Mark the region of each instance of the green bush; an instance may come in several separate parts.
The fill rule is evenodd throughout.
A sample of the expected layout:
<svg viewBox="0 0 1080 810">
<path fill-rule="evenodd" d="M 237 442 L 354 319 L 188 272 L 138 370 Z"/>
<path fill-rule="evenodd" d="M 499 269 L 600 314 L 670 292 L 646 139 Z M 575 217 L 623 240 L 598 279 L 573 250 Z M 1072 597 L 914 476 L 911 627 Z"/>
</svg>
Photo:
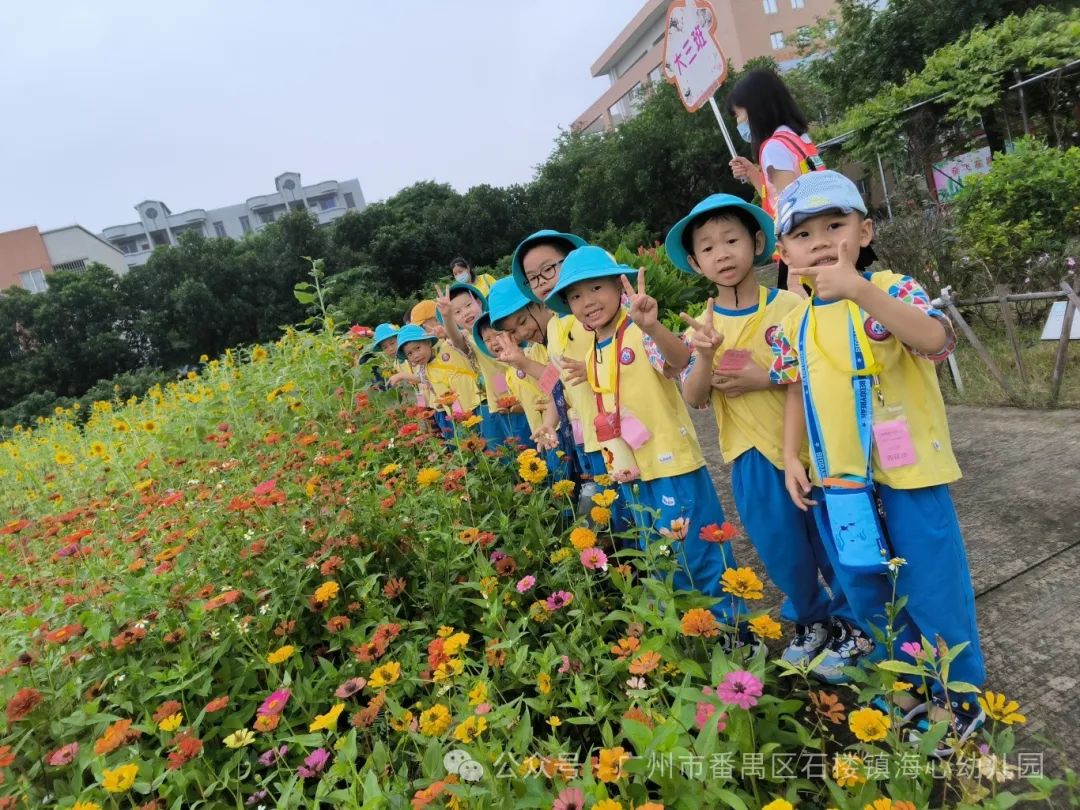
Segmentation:
<svg viewBox="0 0 1080 810">
<path fill-rule="evenodd" d="M 1049 289 L 1055 287 L 1063 272 L 1062 261 L 1070 240 L 1080 236 L 1080 148 L 1058 150 L 1032 137 L 1017 140 L 1013 153 L 995 155 L 991 172 L 968 179 L 955 204 L 961 246 L 969 262 L 981 266 L 985 273 L 975 273 L 976 277 L 985 277 L 990 287 L 996 282 L 1017 289 Z"/>
</svg>

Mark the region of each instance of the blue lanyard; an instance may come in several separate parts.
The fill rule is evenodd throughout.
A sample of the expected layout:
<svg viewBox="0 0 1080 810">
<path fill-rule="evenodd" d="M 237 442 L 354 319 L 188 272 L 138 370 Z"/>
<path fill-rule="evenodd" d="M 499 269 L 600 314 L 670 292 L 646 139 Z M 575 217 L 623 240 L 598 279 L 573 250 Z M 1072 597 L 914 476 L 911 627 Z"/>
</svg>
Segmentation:
<svg viewBox="0 0 1080 810">
<path fill-rule="evenodd" d="M 828 461 L 819 418 L 810 393 L 809 373 L 806 349 L 806 335 L 809 317 L 809 308 L 800 325 L 797 343 L 804 409 L 812 457 L 820 480 L 829 477 Z M 866 474 L 864 483 L 869 483 L 872 478 L 871 464 L 872 444 L 872 401 L 873 383 L 871 377 L 864 375 L 852 375 L 856 422 L 858 428 L 861 448 L 866 458 Z M 851 359 L 856 372 L 867 367 L 866 360 L 855 334 L 855 325 L 849 314 L 849 342 Z"/>
</svg>

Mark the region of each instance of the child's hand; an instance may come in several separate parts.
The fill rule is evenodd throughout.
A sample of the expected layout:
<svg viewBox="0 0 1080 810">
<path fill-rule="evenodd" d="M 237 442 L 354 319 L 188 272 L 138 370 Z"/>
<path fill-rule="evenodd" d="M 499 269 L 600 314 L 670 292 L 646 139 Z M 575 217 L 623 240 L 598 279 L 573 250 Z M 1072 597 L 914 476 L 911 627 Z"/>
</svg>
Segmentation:
<svg viewBox="0 0 1080 810">
<path fill-rule="evenodd" d="M 436 283 L 434 286 L 436 295 L 435 300 L 436 306 L 444 321 L 448 321 L 452 319 L 451 306 L 451 300 L 449 294 L 449 286 L 442 288 Z"/>
<path fill-rule="evenodd" d="M 680 314 L 681 320 L 695 331 L 691 334 L 691 344 L 697 353 L 707 360 L 711 361 L 722 344 L 725 338 L 714 329 L 712 316 L 713 308 L 713 299 L 709 297 L 703 317 L 707 319 L 706 324 L 692 318 L 685 312 Z"/>
<path fill-rule="evenodd" d="M 558 437 L 554 429 L 545 424 L 536 430 L 531 437 L 535 444 L 537 449 L 542 451 L 553 450 L 558 447 Z"/>
<path fill-rule="evenodd" d="M 745 393 L 769 389 L 772 384 L 769 372 L 751 361 L 746 364 L 743 368 L 724 371 L 724 372 L 715 371 L 712 378 L 712 388 L 731 398 L 735 398 Z"/>
<path fill-rule="evenodd" d="M 499 333 L 494 340 L 489 341 L 489 346 L 494 352 L 498 360 L 502 362 L 517 368 L 527 359 L 521 347 L 516 343 L 509 336 L 504 333 Z"/>
<path fill-rule="evenodd" d="M 560 368 L 562 380 L 568 385 L 577 385 L 587 381 L 587 371 L 585 362 L 569 358 L 564 355 L 557 360 L 556 365 Z"/>
<path fill-rule="evenodd" d="M 659 308 L 656 300 L 645 293 L 645 272 L 644 268 L 638 268 L 637 287 L 636 291 L 625 276 L 621 276 L 624 291 L 630 300 L 629 317 L 632 322 L 646 332 L 658 323 Z"/>
<path fill-rule="evenodd" d="M 839 245 L 839 258 L 834 264 L 790 269 L 790 273 L 794 274 L 809 282 L 813 287 L 816 295 L 824 300 L 833 301 L 845 299 L 854 301 L 866 281 L 847 257 L 848 244 L 846 240 L 842 240 Z"/>
<path fill-rule="evenodd" d="M 797 508 L 806 512 L 810 506 L 816 506 L 817 502 L 809 498 L 811 485 L 799 459 L 785 462 L 785 485 L 789 496 Z"/>
</svg>

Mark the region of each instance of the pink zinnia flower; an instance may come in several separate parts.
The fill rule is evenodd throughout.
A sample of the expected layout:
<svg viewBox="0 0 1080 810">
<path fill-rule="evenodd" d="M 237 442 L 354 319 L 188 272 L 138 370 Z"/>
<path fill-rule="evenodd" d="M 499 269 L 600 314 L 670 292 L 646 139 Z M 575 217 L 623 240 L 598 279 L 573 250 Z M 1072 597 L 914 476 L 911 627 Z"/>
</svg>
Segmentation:
<svg viewBox="0 0 1080 810">
<path fill-rule="evenodd" d="M 580 555 L 581 562 L 586 569 L 593 570 L 599 569 L 606 570 L 608 562 L 606 554 L 599 547 L 590 547 L 582 551 Z"/>
<path fill-rule="evenodd" d="M 565 674 L 569 672 L 578 673 L 581 668 L 580 662 L 571 659 L 566 655 L 561 655 L 561 664 L 558 670 L 558 674 Z"/>
<path fill-rule="evenodd" d="M 703 729 L 710 718 L 716 714 L 716 707 L 709 703 L 703 702 L 696 703 L 695 722 L 698 728 Z M 717 728 L 718 732 L 724 731 L 726 727 L 727 713 L 720 713 L 717 719 Z"/>
<path fill-rule="evenodd" d="M 304 765 L 298 768 L 297 774 L 302 778 L 309 778 L 320 774 L 324 769 L 329 759 L 329 753 L 326 749 L 320 748 L 312 752 L 304 761 Z"/>
<path fill-rule="evenodd" d="M 757 704 L 757 698 L 763 694 L 763 683 L 751 673 L 743 669 L 727 673 L 716 689 L 716 696 L 725 703 L 733 704 L 745 710 L 750 708 Z"/>
<path fill-rule="evenodd" d="M 270 748 L 259 757 L 259 763 L 265 767 L 268 767 L 273 764 L 276 759 L 283 759 L 288 750 L 288 746 L 284 744 L 277 748 Z"/>
<path fill-rule="evenodd" d="M 278 689 L 269 695 L 264 701 L 257 711 L 257 716 L 277 716 L 281 714 L 285 707 L 291 695 L 290 689 Z"/>
<path fill-rule="evenodd" d="M 355 677 L 347 680 L 338 687 L 335 692 L 335 696 L 341 699 L 348 699 L 363 689 L 367 685 L 367 680 L 362 677 Z"/>
<path fill-rule="evenodd" d="M 536 580 L 533 575 L 527 575 L 518 581 L 516 588 L 519 593 L 524 593 L 530 590 L 535 584 Z"/>
<path fill-rule="evenodd" d="M 489 703 L 481 703 L 475 707 L 474 712 L 476 715 L 481 716 L 489 714 L 492 710 L 493 706 Z"/>
<path fill-rule="evenodd" d="M 65 745 L 57 749 L 50 753 L 47 759 L 48 765 L 55 767 L 62 767 L 68 765 L 76 758 L 79 750 L 79 745 L 76 741 Z"/>
<path fill-rule="evenodd" d="M 585 799 L 584 795 L 581 789 L 577 788 L 565 788 L 554 801 L 552 806 L 552 810 L 580 810 L 584 807 Z"/>
<path fill-rule="evenodd" d="M 549 596 L 546 600 L 545 603 L 549 611 L 554 612 L 570 604 L 573 600 L 573 594 L 565 591 L 557 591 Z"/>
<path fill-rule="evenodd" d="M 928 656 L 933 657 L 934 652 L 932 648 L 928 650 L 919 642 L 908 641 L 901 645 L 901 651 L 916 660 L 925 660 Z"/>
</svg>

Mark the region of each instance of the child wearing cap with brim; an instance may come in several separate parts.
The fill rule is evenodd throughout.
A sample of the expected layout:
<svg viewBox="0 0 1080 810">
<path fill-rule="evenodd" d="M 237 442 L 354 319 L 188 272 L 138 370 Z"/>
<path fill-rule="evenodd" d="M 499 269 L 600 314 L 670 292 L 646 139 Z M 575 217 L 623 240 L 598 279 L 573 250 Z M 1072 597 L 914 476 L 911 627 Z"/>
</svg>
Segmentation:
<svg viewBox="0 0 1080 810">
<path fill-rule="evenodd" d="M 518 290 L 512 278 L 499 279 L 492 287 L 489 298 L 489 308 L 473 325 L 474 340 L 480 352 L 499 359 L 506 365 L 505 382 L 510 392 L 522 405 L 533 439 L 542 436 L 545 412 L 556 407 L 554 400 L 558 395 L 542 390 L 541 379 L 548 368 L 548 358 L 544 342 L 535 338 L 543 329 L 550 312 L 525 298 Z M 567 436 L 567 442 L 545 443 L 540 447 L 545 453 L 545 460 L 553 481 L 572 477 L 571 463 L 573 459 L 572 437 Z M 510 322 L 519 316 L 526 317 L 533 322 L 526 338 L 518 339 Z M 536 313 L 530 312 L 534 308 L 541 310 Z"/>
<path fill-rule="evenodd" d="M 567 412 L 548 411 L 545 416 L 544 434 L 548 442 L 553 442 L 557 430 L 571 430 L 577 466 L 585 478 L 604 477 L 607 472 L 593 426 L 596 413 L 591 394 L 585 379 L 583 361 L 591 345 L 588 334 L 573 316 L 556 313 L 546 321 L 546 348 L 550 360 L 560 371 L 562 384 L 561 389 Z M 531 234 L 520 242 L 512 255 L 511 272 L 517 288 L 529 301 L 546 308 L 544 300 L 558 281 L 563 261 L 570 252 L 588 243 L 582 238 L 574 234 L 545 229 Z"/>
<path fill-rule="evenodd" d="M 733 498 L 743 524 L 769 576 L 786 596 L 780 615 L 795 622 L 796 634 L 781 656 L 785 661 L 805 667 L 829 642 L 831 620 L 852 623 L 853 617 L 834 576 L 813 520 L 790 502 L 785 486 L 783 448 L 785 391 L 769 378 L 773 358 L 769 338 L 777 323 L 802 301 L 795 293 L 760 286 L 753 267 L 770 260 L 774 247 L 773 221 L 764 210 L 729 194 L 714 194 L 701 201 L 669 231 L 665 244 L 668 257 L 681 271 L 702 275 L 717 286 L 698 320 L 683 314 L 694 350 L 694 360 L 682 374 L 683 394 L 691 408 L 712 407 L 717 424 L 721 454 L 731 468 Z M 831 598 L 819 579 L 819 570 L 833 592 Z"/>
<path fill-rule="evenodd" d="M 861 258 L 873 239 L 873 224 L 855 184 L 834 170 L 803 175 L 784 190 L 777 203 L 776 229 L 781 257 L 813 290 L 813 296 L 787 315 L 773 333 L 773 380 L 789 386 L 786 402 L 784 451 L 787 489 L 794 504 L 812 512 L 842 588 L 863 630 L 831 642 L 825 663 L 839 668 L 864 656 L 873 660 L 885 655 L 884 645 L 870 639 L 871 628 L 884 629 L 886 603 L 900 598 L 907 600 L 892 626 L 898 634 L 896 656 L 921 667 L 920 641 L 954 648 L 964 645 L 950 665 L 949 680 L 963 686 L 945 692 L 937 685 L 930 707 L 903 693 L 895 697 L 919 737 L 936 721 L 952 717 L 953 728 L 937 751 L 945 755 L 979 729 L 985 717 L 971 691 L 984 684 L 985 671 L 975 614 L 974 595 L 962 536 L 947 484 L 960 478 L 934 365 L 954 349 L 953 326 L 914 279 L 890 271 L 867 271 Z M 808 436 L 812 461 L 808 476 L 798 451 Z M 895 597 L 889 568 L 896 570 Z"/>
<path fill-rule="evenodd" d="M 733 627 L 737 613 L 746 614 L 744 605 L 722 593 L 720 580 L 726 569 L 736 564 L 729 545 L 704 541 L 701 530 L 724 523 L 724 515 L 684 400 L 670 374 L 683 370 L 691 358 L 684 342 L 659 322 L 659 304 L 645 292 L 645 274 L 618 263 L 600 247 L 581 247 L 566 256 L 559 279 L 545 301 L 556 312 L 571 314 L 588 330 L 591 344 L 585 362 L 590 393 L 596 404 L 596 431 L 610 471 L 637 525 L 640 549 L 656 542 L 668 543 L 679 564 L 674 576 L 675 588 L 700 592 L 720 600 L 709 609 L 722 622 Z M 739 642 L 749 641 L 749 634 L 740 627 Z M 729 650 L 733 646 L 730 634 L 721 637 Z M 636 290 L 627 279 L 637 275 Z M 623 307 L 624 293 L 630 306 Z"/>
<path fill-rule="evenodd" d="M 428 403 L 443 419 L 437 421 L 444 437 L 451 438 L 456 434 L 455 425 L 468 422 L 480 404 L 480 396 L 476 373 L 466 356 L 447 342 L 427 333 L 419 325 L 411 324 L 402 328 L 398 333 L 398 360 L 407 360 L 421 382 L 421 387 L 428 392 Z"/>
<path fill-rule="evenodd" d="M 482 419 L 480 429 L 488 450 L 496 450 L 509 442 L 519 449 L 532 446 L 531 431 L 525 415 L 516 403 L 511 403 L 506 381 L 507 366 L 489 354 L 478 351 L 473 337 L 472 328 L 477 318 L 487 310 L 488 304 L 486 295 L 480 288 L 469 283 L 458 281 L 443 289 L 436 285 L 437 319 L 444 329 L 449 342 L 468 357 L 479 370 L 484 396 L 478 411 Z"/>
</svg>

